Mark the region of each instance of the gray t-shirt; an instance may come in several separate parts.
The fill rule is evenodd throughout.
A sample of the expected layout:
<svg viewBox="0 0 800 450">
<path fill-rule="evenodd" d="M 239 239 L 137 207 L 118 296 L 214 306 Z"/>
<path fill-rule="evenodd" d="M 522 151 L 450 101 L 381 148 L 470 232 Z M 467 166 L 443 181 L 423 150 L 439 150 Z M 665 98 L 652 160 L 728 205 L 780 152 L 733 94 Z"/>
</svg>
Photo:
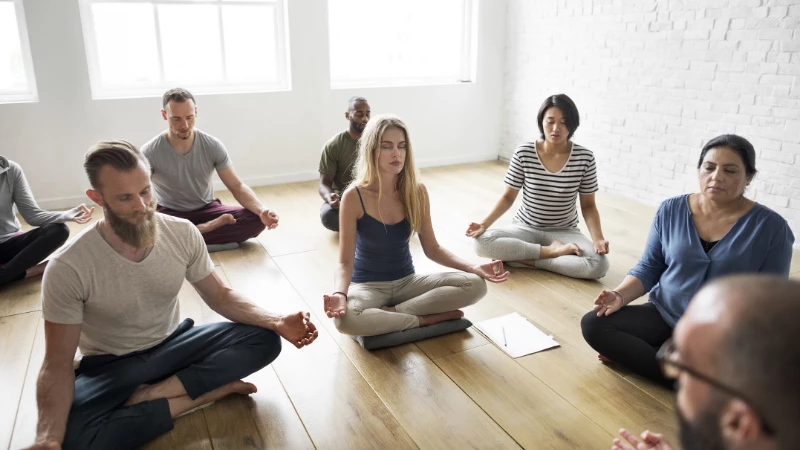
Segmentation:
<svg viewBox="0 0 800 450">
<path fill-rule="evenodd" d="M 176 328 L 179 322 L 179 306 L 177 296 L 185 279 L 194 284 L 208 276 L 214 269 L 202 237 L 196 227 L 186 220 L 157 213 L 159 232 L 155 245 L 149 255 L 139 264 L 124 258 L 105 241 L 97 230 L 97 225 L 87 228 L 72 242 L 52 257 L 45 271 L 42 290 L 42 310 L 44 319 L 53 323 L 82 325 L 79 346 L 82 355 L 110 354 L 121 355 L 153 347 L 168 337 Z"/>
<path fill-rule="evenodd" d="M 141 151 L 149 160 L 152 170 L 152 180 L 155 194 L 159 205 L 179 211 L 193 211 L 201 208 L 213 201 L 213 187 L 212 178 L 214 170 L 219 172 L 232 166 L 232 162 L 225 147 L 218 139 L 195 128 L 195 137 L 190 151 L 182 157 L 170 144 L 164 132 L 142 146 Z"/>
</svg>

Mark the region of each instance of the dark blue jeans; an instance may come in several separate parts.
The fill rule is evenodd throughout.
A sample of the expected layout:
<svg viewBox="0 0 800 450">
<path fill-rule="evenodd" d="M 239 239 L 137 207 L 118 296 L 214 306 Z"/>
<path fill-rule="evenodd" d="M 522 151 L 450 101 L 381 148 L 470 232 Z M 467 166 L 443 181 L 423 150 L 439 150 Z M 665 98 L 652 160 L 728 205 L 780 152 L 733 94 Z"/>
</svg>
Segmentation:
<svg viewBox="0 0 800 450">
<path fill-rule="evenodd" d="M 172 429 L 173 424 L 166 398 L 123 406 L 139 385 L 156 383 L 176 375 L 192 399 L 262 369 L 276 359 L 281 350 L 281 340 L 277 333 L 262 328 L 234 323 L 216 323 L 195 327 L 192 319 L 186 319 L 168 339 L 153 348 L 120 356 L 110 355 L 85 356 L 76 370 L 75 395 L 69 415 L 63 449 L 132 449 Z"/>
</svg>

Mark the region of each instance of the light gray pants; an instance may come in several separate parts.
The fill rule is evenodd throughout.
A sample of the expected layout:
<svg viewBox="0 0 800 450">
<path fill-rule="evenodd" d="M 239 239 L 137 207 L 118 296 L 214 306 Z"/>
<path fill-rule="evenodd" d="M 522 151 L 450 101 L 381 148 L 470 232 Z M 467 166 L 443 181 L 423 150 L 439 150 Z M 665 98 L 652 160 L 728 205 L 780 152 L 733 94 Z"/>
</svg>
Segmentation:
<svg viewBox="0 0 800 450">
<path fill-rule="evenodd" d="M 600 255 L 595 252 L 592 241 L 581 233 L 577 227 L 543 229 L 528 226 L 515 219 L 511 225 L 486 230 L 482 235 L 475 239 L 475 250 L 478 256 L 505 261 L 536 260 L 536 268 L 542 269 L 570 277 L 582 279 L 595 279 L 602 278 L 608 270 L 609 262 L 605 255 Z M 549 246 L 555 239 L 565 243 L 575 243 L 583 250 L 583 256 L 569 255 L 546 259 L 540 259 L 541 246 Z"/>
<path fill-rule="evenodd" d="M 334 320 L 337 329 L 344 334 L 362 336 L 372 336 L 419 327 L 418 316 L 453 311 L 474 304 L 486 295 L 487 289 L 485 280 L 477 275 L 463 272 L 449 272 L 420 275 L 413 274 L 394 281 L 357 283 L 351 284 L 348 295 L 347 308 L 345 315 Z M 391 312 L 379 309 L 383 306 L 394 306 L 397 312 Z"/>
</svg>

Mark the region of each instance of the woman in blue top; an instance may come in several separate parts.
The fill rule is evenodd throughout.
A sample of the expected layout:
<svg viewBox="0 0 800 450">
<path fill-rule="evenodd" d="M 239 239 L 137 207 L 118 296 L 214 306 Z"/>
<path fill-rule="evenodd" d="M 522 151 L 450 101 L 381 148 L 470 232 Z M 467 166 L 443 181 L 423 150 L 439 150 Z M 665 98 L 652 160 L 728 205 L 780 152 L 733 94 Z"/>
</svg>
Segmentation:
<svg viewBox="0 0 800 450">
<path fill-rule="evenodd" d="M 754 149 L 750 141 L 735 135 L 723 135 L 713 139 L 703 147 L 698 164 L 700 192 L 671 198 L 661 204 L 655 216 L 642 257 L 616 289 L 602 291 L 595 301 L 595 309 L 584 316 L 581 323 L 584 338 L 598 352 L 602 361 L 612 361 L 627 367 L 637 373 L 668 386 L 673 383 L 663 377 L 656 361 L 656 351 L 672 334 L 673 328 L 687 307 L 690 299 L 707 280 L 733 273 L 771 273 L 788 277 L 794 237 L 786 221 L 776 212 L 745 197 L 743 193 L 756 174 Z M 650 291 L 648 304 L 627 305 Z"/>
<path fill-rule="evenodd" d="M 434 234 L 427 191 L 420 182 L 406 125 L 399 118 L 392 116 L 377 116 L 369 122 L 360 139 L 356 178 L 343 194 L 340 209 L 340 228 L 339 263 L 334 275 L 335 293 L 324 296 L 326 315 L 335 319 L 336 329 L 345 334 L 367 336 L 384 334 L 460 318 L 464 315 L 459 309 L 475 303 L 486 294 L 485 280 L 502 283 L 508 275 L 499 261 L 483 264 L 472 264 L 456 256 L 439 245 Z M 414 233 L 418 234 L 425 255 L 434 262 L 462 271 L 424 275 L 416 275 L 409 249 L 409 240 Z"/>
</svg>

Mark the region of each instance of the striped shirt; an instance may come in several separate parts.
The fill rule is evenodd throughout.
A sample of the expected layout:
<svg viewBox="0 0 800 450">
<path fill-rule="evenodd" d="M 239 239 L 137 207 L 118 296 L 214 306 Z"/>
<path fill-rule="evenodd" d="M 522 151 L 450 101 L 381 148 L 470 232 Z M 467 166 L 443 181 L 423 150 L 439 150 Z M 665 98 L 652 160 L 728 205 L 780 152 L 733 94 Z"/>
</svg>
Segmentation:
<svg viewBox="0 0 800 450">
<path fill-rule="evenodd" d="M 523 200 L 515 218 L 525 224 L 536 228 L 555 228 L 576 227 L 578 223 L 576 200 L 578 193 L 591 194 L 598 191 L 596 165 L 593 152 L 577 144 L 572 144 L 571 153 L 564 167 L 558 172 L 554 173 L 547 170 L 539 159 L 535 141 L 518 146 L 512 157 L 505 179 L 506 184 L 515 189 L 523 189 Z"/>
</svg>

